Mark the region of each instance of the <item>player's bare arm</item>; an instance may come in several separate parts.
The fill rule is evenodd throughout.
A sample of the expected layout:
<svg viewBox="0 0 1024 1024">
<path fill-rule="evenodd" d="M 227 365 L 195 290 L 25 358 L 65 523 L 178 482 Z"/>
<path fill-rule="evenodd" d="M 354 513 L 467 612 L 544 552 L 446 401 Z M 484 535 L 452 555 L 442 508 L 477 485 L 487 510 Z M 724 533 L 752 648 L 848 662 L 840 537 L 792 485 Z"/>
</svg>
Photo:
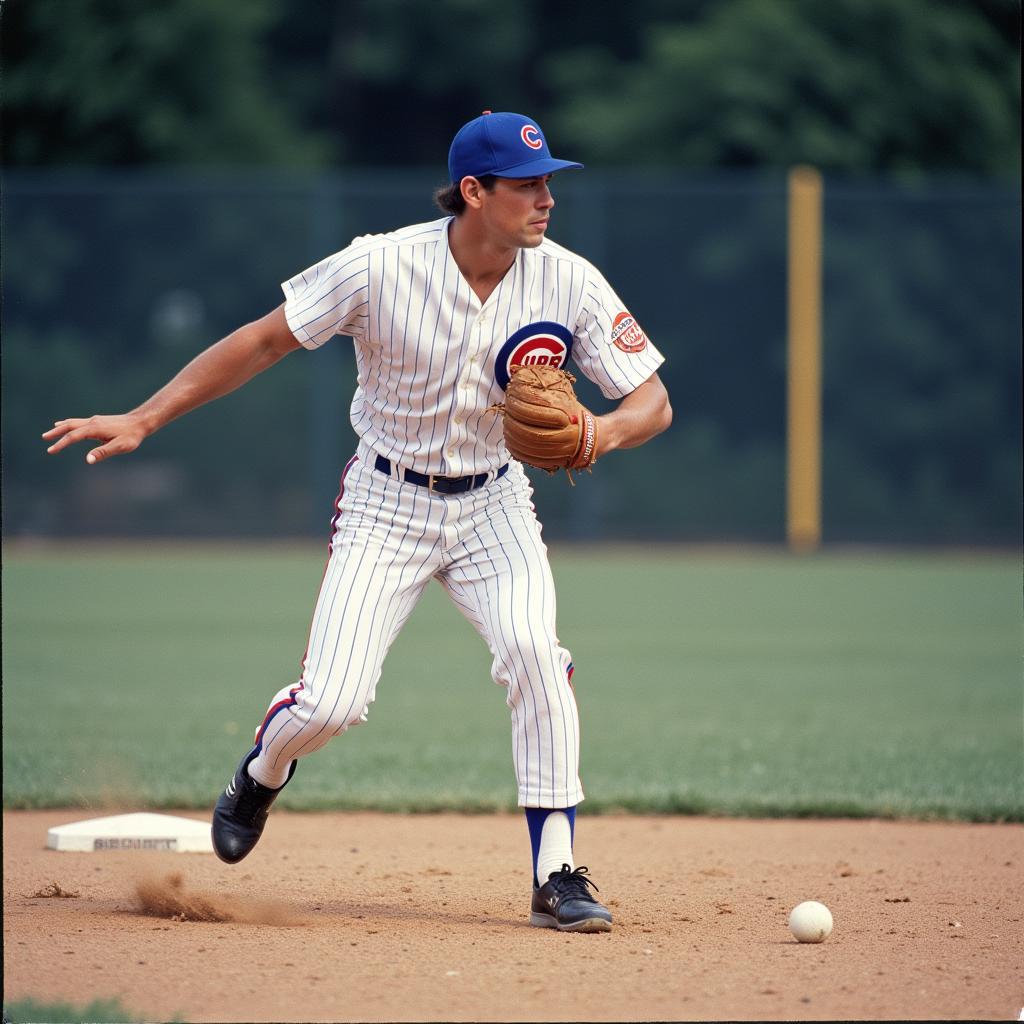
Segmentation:
<svg viewBox="0 0 1024 1024">
<path fill-rule="evenodd" d="M 667 391 L 656 372 L 650 378 L 621 400 L 614 410 L 598 418 L 598 442 L 597 457 L 619 448 L 633 448 L 641 445 L 668 428 L 672 421 L 672 411 Z"/>
<path fill-rule="evenodd" d="M 260 319 L 239 328 L 198 355 L 169 382 L 141 405 L 128 413 L 59 420 L 41 437 L 53 442 L 47 450 L 49 454 L 55 454 L 75 443 L 88 439 L 104 442 L 87 453 L 86 462 L 93 464 L 109 457 L 132 452 L 148 437 L 173 420 L 210 401 L 229 394 L 300 346 L 288 326 L 282 305 Z"/>
</svg>

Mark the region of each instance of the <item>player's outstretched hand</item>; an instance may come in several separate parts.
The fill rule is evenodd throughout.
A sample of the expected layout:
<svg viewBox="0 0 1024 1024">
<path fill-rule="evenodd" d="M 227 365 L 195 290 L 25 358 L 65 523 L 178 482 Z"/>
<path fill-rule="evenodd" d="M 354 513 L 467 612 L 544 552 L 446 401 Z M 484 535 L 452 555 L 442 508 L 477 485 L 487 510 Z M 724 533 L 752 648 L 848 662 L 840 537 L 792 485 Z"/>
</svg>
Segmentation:
<svg viewBox="0 0 1024 1024">
<path fill-rule="evenodd" d="M 128 414 L 118 415 L 98 415 L 87 418 L 75 418 L 56 421 L 51 429 L 42 434 L 42 438 L 53 442 L 47 450 L 48 454 L 55 454 L 75 443 L 86 439 L 97 440 L 105 443 L 87 452 L 86 463 L 93 464 L 112 456 L 129 453 L 136 450 L 149 433 L 136 415 Z"/>
</svg>

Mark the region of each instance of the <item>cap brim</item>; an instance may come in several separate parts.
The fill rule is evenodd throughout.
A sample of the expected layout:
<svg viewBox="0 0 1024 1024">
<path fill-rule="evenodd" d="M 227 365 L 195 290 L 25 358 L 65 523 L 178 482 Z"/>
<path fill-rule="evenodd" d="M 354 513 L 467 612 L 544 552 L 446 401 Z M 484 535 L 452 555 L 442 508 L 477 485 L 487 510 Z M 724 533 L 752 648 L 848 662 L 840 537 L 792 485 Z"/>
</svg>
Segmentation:
<svg viewBox="0 0 1024 1024">
<path fill-rule="evenodd" d="M 581 169 L 585 166 L 581 163 L 549 158 L 544 158 L 488 172 L 499 178 L 530 178 L 550 174 L 560 170 L 569 169 Z"/>
</svg>

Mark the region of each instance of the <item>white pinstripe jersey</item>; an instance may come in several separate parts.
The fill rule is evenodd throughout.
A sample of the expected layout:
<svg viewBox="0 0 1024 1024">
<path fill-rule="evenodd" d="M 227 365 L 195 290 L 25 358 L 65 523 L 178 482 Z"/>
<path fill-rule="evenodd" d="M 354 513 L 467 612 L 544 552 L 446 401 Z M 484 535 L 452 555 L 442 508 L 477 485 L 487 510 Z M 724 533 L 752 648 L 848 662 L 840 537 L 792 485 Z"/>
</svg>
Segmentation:
<svg viewBox="0 0 1024 1024">
<path fill-rule="evenodd" d="M 520 249 L 512 267 L 482 305 L 456 265 L 448 243 L 449 217 L 384 234 L 364 236 L 283 284 L 286 321 L 300 344 L 313 350 L 340 333 L 355 339 L 358 383 L 350 411 L 354 431 L 378 454 L 422 473 L 459 476 L 493 471 L 509 459 L 502 440 L 502 419 L 487 408 L 500 401 L 511 363 L 548 362 L 563 366 L 568 358 L 611 399 L 622 398 L 654 374 L 664 358 L 645 336 L 598 270 L 583 258 L 546 239 L 539 247 Z"/>
</svg>

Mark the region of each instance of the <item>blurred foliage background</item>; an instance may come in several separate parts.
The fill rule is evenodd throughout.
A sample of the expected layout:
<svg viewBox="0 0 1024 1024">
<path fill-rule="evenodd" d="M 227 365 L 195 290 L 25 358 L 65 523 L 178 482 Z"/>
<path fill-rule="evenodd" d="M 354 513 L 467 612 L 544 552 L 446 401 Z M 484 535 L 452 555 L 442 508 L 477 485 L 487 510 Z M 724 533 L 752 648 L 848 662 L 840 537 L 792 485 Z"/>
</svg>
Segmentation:
<svg viewBox="0 0 1024 1024">
<path fill-rule="evenodd" d="M 959 171 L 1015 177 L 1019 170 L 1019 3 L 1015 0 L 654 0 L 490 4 L 475 0 L 246 0 L 177 0 L 153 6 L 130 0 L 9 0 L 4 11 L 4 95 L 7 165 L 97 167 L 162 165 L 218 167 L 443 166 L 447 142 L 460 124 L 484 108 L 528 111 L 543 122 L 552 138 L 598 165 L 631 168 L 787 167 L 797 161 L 853 173 Z"/>
<path fill-rule="evenodd" d="M 542 123 L 556 151 L 588 163 L 586 172 L 558 178 L 553 238 L 594 259 L 669 358 L 663 373 L 678 412 L 672 431 L 633 454 L 611 457 L 571 495 L 562 479 L 537 481 L 542 516 L 551 535 L 781 540 L 784 534 L 785 171 L 808 162 L 825 173 L 825 540 L 1018 544 L 1021 531 L 1020 5 L 1014 0 L 658 0 L 488 4 L 475 0 L 246 0 L 167 0 L 7 0 L 2 9 L 4 185 L 3 430 L 6 535 L 325 533 L 338 471 L 353 443 L 346 416 L 356 371 L 344 341 L 292 358 L 236 394 L 171 426 L 132 457 L 88 472 L 76 453 L 47 460 L 38 436 L 55 418 L 133 407 L 209 342 L 281 301 L 278 283 L 359 234 L 435 217 L 428 195 L 444 179 L 447 146 L 456 128 L 484 108 L 522 110 Z"/>
</svg>

